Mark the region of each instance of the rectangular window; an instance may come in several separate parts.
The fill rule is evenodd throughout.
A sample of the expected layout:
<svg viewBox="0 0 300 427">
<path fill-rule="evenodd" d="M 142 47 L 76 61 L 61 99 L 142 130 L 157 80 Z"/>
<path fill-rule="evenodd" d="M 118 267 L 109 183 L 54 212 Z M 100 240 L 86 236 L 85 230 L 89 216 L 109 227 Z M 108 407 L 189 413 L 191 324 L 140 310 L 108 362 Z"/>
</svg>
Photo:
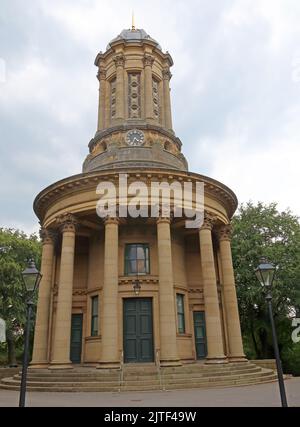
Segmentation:
<svg viewBox="0 0 300 427">
<path fill-rule="evenodd" d="M 125 275 L 142 275 L 149 274 L 150 272 L 149 244 L 126 244 L 125 251 Z"/>
<path fill-rule="evenodd" d="M 98 296 L 95 296 L 91 297 L 91 336 L 97 336 L 98 334 Z"/>
<path fill-rule="evenodd" d="M 185 333 L 185 325 L 184 306 L 184 295 L 180 294 L 177 294 L 176 296 L 177 306 L 177 310 L 178 328 L 178 333 L 182 334 Z"/>
</svg>

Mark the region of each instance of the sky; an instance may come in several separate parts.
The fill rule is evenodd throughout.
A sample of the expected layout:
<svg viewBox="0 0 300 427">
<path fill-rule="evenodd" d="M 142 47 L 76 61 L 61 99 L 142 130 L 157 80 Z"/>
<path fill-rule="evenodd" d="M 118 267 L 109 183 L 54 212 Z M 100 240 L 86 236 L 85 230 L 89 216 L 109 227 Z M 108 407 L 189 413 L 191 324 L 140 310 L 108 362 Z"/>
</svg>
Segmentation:
<svg viewBox="0 0 300 427">
<path fill-rule="evenodd" d="M 280 210 L 290 209 L 295 215 L 300 215 L 300 24 L 300 0 L 65 0 L 1 0 L 0 17 L 0 227 L 19 228 L 28 233 L 39 231 L 39 224 L 32 208 L 34 198 L 43 188 L 60 179 L 81 172 L 83 162 L 88 152 L 88 143 L 95 133 L 97 121 L 98 85 L 94 60 L 99 51 L 104 51 L 109 41 L 131 25 L 131 14 L 134 9 L 136 27 L 145 29 L 173 58 L 171 89 L 174 130 L 183 143 L 183 149 L 191 171 L 215 178 L 230 187 L 236 194 L 241 204 L 250 201 L 277 202 Z"/>
</svg>

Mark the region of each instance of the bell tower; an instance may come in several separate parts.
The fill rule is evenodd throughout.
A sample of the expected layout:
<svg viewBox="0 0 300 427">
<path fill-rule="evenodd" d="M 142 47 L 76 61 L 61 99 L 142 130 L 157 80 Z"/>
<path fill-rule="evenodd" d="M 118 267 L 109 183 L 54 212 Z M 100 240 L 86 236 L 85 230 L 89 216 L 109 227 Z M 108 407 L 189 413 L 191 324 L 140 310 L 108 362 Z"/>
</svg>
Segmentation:
<svg viewBox="0 0 300 427">
<path fill-rule="evenodd" d="M 180 170 L 187 170 L 187 162 L 181 151 L 182 142 L 175 135 L 172 125 L 172 116 L 169 84 L 171 77 L 170 67 L 174 64 L 169 52 L 163 53 L 159 44 L 142 29 L 136 29 L 133 23 L 132 29 L 127 29 L 109 43 L 104 53 L 100 52 L 95 59 L 95 64 L 98 68 L 97 76 L 100 83 L 97 132 L 89 144 L 89 153 L 83 165 L 83 172 L 114 168 L 143 167 L 168 168 Z"/>
</svg>

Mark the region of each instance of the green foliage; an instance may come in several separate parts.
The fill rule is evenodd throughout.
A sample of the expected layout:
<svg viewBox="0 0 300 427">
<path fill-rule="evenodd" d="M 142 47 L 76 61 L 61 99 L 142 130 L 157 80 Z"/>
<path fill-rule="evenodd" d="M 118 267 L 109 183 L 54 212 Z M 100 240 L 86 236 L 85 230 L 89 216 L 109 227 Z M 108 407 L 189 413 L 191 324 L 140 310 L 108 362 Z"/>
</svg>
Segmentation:
<svg viewBox="0 0 300 427">
<path fill-rule="evenodd" d="M 6 321 L 7 331 L 7 338 L 10 343 L 14 342 L 21 335 L 17 333 L 24 329 L 24 325 L 26 312 L 26 295 L 23 288 L 21 273 L 26 267 L 29 259 L 34 259 L 38 269 L 40 268 L 41 246 L 39 239 L 36 235 L 32 235 L 28 236 L 21 231 L 17 230 L 0 228 L 0 316 Z"/>
<path fill-rule="evenodd" d="M 268 314 L 263 292 L 254 272 L 262 256 L 266 257 L 277 267 L 275 280 L 273 286 L 273 307 L 275 320 L 280 337 L 279 344 L 281 348 L 290 348 L 292 344 L 291 335 L 291 321 L 287 318 L 295 311 L 299 312 L 300 304 L 300 226 L 298 218 L 289 211 L 279 212 L 275 203 L 267 205 L 260 203 L 256 205 L 250 202 L 241 206 L 237 215 L 233 219 L 233 231 L 232 248 L 242 329 L 244 338 L 245 347 L 249 355 L 259 358 L 266 358 L 273 357 L 272 339 Z"/>
</svg>

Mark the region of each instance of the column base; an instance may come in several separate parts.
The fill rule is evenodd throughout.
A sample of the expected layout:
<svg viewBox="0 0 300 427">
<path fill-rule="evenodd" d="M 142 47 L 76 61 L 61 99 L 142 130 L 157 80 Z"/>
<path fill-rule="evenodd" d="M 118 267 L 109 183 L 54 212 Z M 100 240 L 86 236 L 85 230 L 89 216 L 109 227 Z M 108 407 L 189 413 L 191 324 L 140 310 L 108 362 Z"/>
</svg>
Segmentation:
<svg viewBox="0 0 300 427">
<path fill-rule="evenodd" d="M 48 368 L 49 364 L 49 362 L 47 361 L 34 361 L 29 364 L 28 369 L 44 369 Z"/>
<path fill-rule="evenodd" d="M 108 362 L 100 361 L 96 367 L 96 369 L 120 369 L 120 362 Z"/>
<path fill-rule="evenodd" d="M 230 363 L 243 362 L 248 362 L 248 360 L 245 355 L 240 355 L 242 356 L 228 356 L 229 361 Z"/>
<path fill-rule="evenodd" d="M 66 370 L 73 369 L 74 367 L 70 361 L 62 362 L 56 361 L 52 361 L 48 367 L 49 370 Z"/>
<path fill-rule="evenodd" d="M 163 359 L 165 360 L 160 360 L 160 366 L 163 367 L 181 366 L 182 366 L 182 362 L 178 359 Z"/>
<path fill-rule="evenodd" d="M 230 362 L 226 356 L 222 356 L 220 357 L 212 357 L 206 358 L 205 363 L 206 364 L 226 364 Z"/>
</svg>

